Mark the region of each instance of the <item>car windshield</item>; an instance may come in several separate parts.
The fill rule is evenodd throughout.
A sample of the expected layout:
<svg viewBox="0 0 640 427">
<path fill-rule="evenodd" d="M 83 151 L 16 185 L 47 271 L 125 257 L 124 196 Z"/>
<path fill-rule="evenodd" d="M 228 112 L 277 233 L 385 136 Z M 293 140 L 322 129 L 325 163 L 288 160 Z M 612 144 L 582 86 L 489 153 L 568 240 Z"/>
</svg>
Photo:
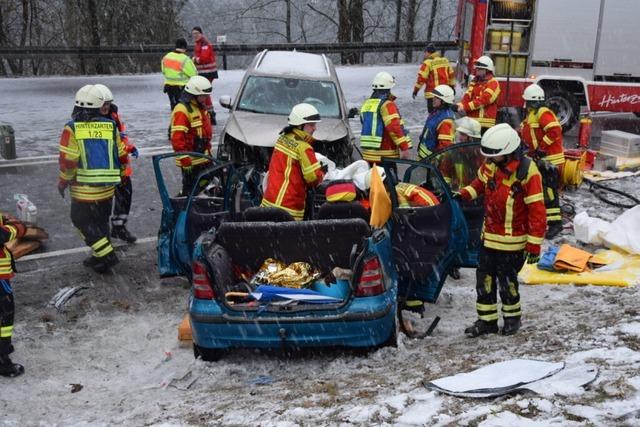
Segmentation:
<svg viewBox="0 0 640 427">
<path fill-rule="evenodd" d="M 317 81 L 291 78 L 275 77 L 251 76 L 247 80 L 236 109 L 241 110 L 267 114 L 288 115 L 294 105 L 304 102 L 311 104 L 317 108 L 321 116 L 327 118 L 340 118 L 340 110 L 336 85 L 331 81 Z"/>
</svg>

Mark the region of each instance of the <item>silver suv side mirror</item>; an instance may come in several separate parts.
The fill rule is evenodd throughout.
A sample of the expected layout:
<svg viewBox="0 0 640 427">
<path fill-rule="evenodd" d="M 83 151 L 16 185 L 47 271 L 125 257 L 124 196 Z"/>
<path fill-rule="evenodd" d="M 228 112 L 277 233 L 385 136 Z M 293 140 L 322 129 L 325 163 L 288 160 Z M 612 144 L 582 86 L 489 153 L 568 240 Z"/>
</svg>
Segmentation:
<svg viewBox="0 0 640 427">
<path fill-rule="evenodd" d="M 219 98 L 219 104 L 223 107 L 227 109 L 231 109 L 232 107 L 232 101 L 230 96 L 228 95 L 224 95 Z"/>
</svg>

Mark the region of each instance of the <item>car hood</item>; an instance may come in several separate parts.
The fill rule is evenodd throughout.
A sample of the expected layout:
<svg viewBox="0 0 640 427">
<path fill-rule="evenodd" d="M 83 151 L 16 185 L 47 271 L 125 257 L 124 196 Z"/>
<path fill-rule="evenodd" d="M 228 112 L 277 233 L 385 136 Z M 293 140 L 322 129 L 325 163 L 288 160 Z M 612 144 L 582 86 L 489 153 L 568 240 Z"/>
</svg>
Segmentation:
<svg viewBox="0 0 640 427">
<path fill-rule="evenodd" d="M 276 115 L 255 113 L 243 111 L 236 111 L 229 115 L 224 131 L 234 138 L 248 145 L 254 146 L 273 147 L 278 137 L 279 133 L 287 124 L 287 117 Z M 341 139 L 349 134 L 348 126 L 342 119 L 327 118 L 318 123 L 317 129 L 314 134 L 314 139 L 325 141 L 332 141 Z"/>
</svg>

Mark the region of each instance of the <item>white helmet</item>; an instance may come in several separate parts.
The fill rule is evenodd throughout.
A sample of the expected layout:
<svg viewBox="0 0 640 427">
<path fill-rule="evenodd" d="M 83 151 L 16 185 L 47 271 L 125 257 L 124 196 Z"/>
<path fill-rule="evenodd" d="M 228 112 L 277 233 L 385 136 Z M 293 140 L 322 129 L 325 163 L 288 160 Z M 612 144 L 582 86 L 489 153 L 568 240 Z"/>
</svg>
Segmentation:
<svg viewBox="0 0 640 427">
<path fill-rule="evenodd" d="M 316 123 L 321 121 L 320 115 L 317 109 L 313 105 L 306 103 L 301 103 L 294 106 L 291 111 L 288 117 L 288 124 L 293 126 L 297 126 L 302 125 L 308 123 Z"/>
<path fill-rule="evenodd" d="M 114 100 L 113 95 L 109 88 L 106 86 L 102 84 L 95 84 L 94 86 L 100 90 L 103 94 L 105 103 L 106 102 L 111 102 Z"/>
<path fill-rule="evenodd" d="M 531 84 L 524 90 L 523 95 L 523 99 L 526 101 L 545 101 L 545 94 L 543 89 L 539 85 L 535 84 Z"/>
<path fill-rule="evenodd" d="M 488 129 L 482 137 L 481 142 L 481 151 L 484 156 L 489 157 L 494 157 L 513 153 L 520 145 L 520 138 L 517 132 L 509 125 L 505 123 L 500 123 Z"/>
<path fill-rule="evenodd" d="M 437 85 L 431 92 L 435 97 L 440 99 L 444 102 L 448 104 L 454 104 L 454 92 L 452 88 L 447 85 Z"/>
<path fill-rule="evenodd" d="M 198 96 L 201 95 L 207 95 L 211 94 L 212 90 L 212 86 L 208 79 L 202 76 L 198 75 L 190 78 L 185 86 L 184 91 L 192 95 Z"/>
<path fill-rule="evenodd" d="M 455 121 L 456 131 L 464 134 L 469 136 L 473 138 L 481 138 L 481 127 L 480 123 L 476 120 L 465 116 Z"/>
<path fill-rule="evenodd" d="M 495 71 L 494 63 L 493 61 L 490 57 L 485 55 L 478 58 L 474 63 L 474 67 L 477 69 L 485 69 L 491 71 L 493 74 Z"/>
<path fill-rule="evenodd" d="M 372 89 L 390 89 L 395 86 L 395 78 L 389 73 L 384 71 L 377 73 L 372 82 Z"/>
<path fill-rule="evenodd" d="M 103 93 L 97 88 L 93 85 L 85 85 L 76 92 L 75 99 L 75 106 L 85 108 L 96 109 L 101 108 L 105 101 Z"/>
</svg>

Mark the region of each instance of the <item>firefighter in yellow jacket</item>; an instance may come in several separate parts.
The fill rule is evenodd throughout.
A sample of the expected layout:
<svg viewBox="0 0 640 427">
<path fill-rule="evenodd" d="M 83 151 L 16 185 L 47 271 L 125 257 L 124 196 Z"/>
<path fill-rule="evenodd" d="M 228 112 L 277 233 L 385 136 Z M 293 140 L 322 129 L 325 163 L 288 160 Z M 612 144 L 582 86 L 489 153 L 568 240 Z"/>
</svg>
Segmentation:
<svg viewBox="0 0 640 427">
<path fill-rule="evenodd" d="M 316 186 L 322 182 L 325 172 L 316 157 L 313 148 L 313 134 L 320 119 L 320 114 L 312 104 L 302 103 L 293 107 L 288 118 L 288 126 L 282 130 L 274 148 L 269 167 L 266 187 L 262 201 L 261 206 L 266 207 L 275 207 L 286 211 L 296 220 L 302 220 L 304 216 L 307 188 Z"/>
<path fill-rule="evenodd" d="M 83 264 L 99 273 L 104 273 L 117 263 L 118 259 L 109 239 L 109 221 L 115 188 L 121 181 L 121 171 L 127 161 L 128 156 L 116 125 L 114 121 L 100 115 L 100 109 L 104 103 L 103 91 L 93 85 L 86 85 L 76 92 L 74 113 L 71 120 L 64 126 L 59 147 L 59 172 L 58 190 L 61 196 L 65 198 L 65 191 L 69 186 L 71 197 L 71 221 L 81 234 L 85 242 L 92 250 L 92 256 L 84 260 Z"/>
<path fill-rule="evenodd" d="M 23 236 L 25 232 L 25 228 L 23 224 L 13 218 L 0 214 L 0 375 L 7 377 L 14 377 L 24 373 L 24 367 L 18 363 L 13 363 L 9 356 L 14 350 L 12 343 L 13 327 L 15 307 L 13 293 L 10 280 L 15 274 L 13 257 L 11 253 L 5 246 L 6 243 Z"/>
<path fill-rule="evenodd" d="M 484 210 L 485 214 L 478 268 L 476 274 L 477 309 L 478 319 L 472 326 L 465 329 L 465 334 L 472 337 L 498 332 L 498 317 L 497 296 L 499 292 L 502 305 L 501 309 L 504 320 L 502 335 L 511 335 L 517 333 L 521 323 L 521 308 L 517 274 L 525 262 L 537 264 L 546 226 L 546 216 L 542 188 L 542 179 L 535 163 L 521 153 L 519 135 L 507 123 L 494 126 L 485 132 L 481 141 L 481 152 L 488 160 L 478 171 L 477 177 L 457 195 L 466 200 L 472 200 L 484 194 Z"/>
</svg>

